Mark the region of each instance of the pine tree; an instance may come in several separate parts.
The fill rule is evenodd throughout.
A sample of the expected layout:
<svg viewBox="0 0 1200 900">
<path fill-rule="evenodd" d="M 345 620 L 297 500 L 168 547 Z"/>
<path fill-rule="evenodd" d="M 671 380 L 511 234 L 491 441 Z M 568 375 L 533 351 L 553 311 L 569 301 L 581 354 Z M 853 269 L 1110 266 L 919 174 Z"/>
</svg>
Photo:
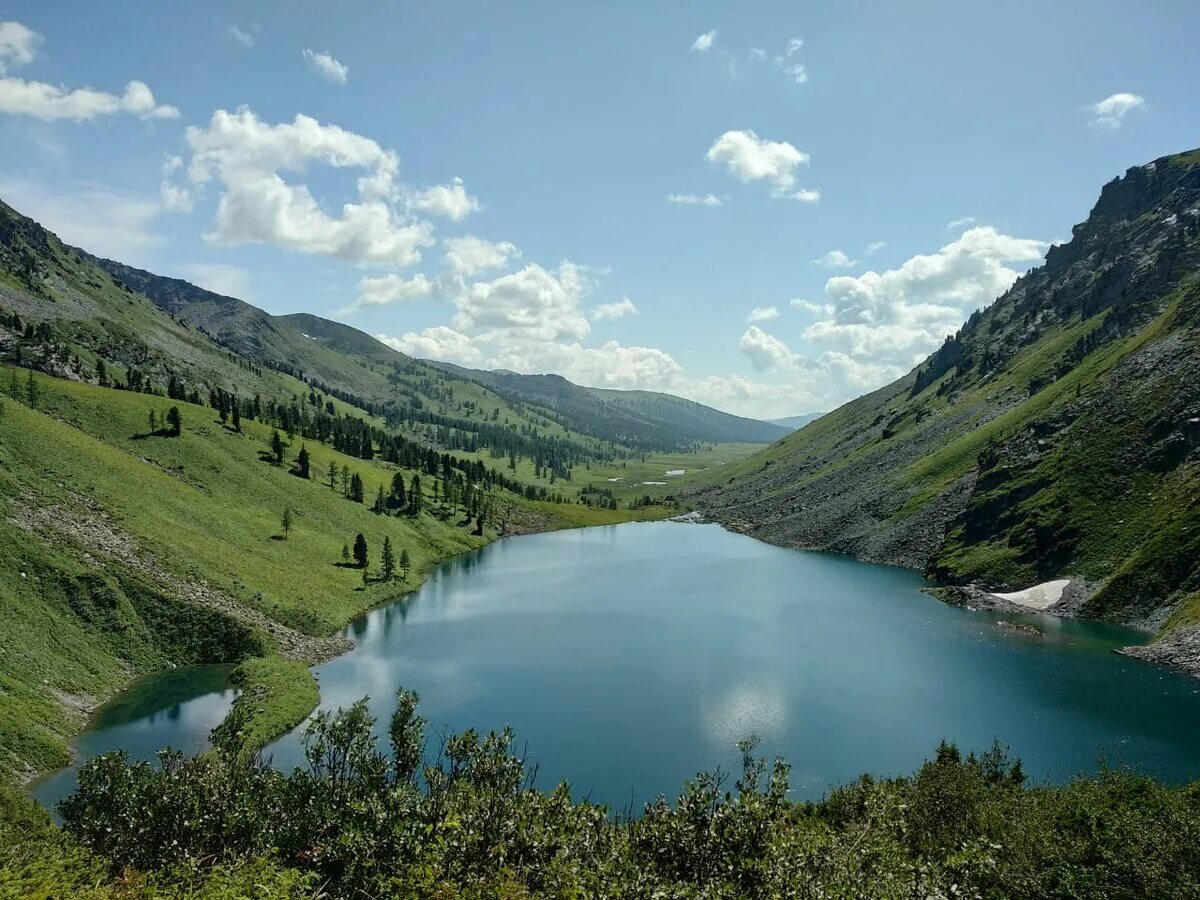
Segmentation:
<svg viewBox="0 0 1200 900">
<path fill-rule="evenodd" d="M 350 559 L 350 550 L 348 544 L 344 544 L 341 553 L 341 558 L 343 563 L 348 563 Z"/>
<path fill-rule="evenodd" d="M 391 488 L 391 504 L 394 508 L 403 509 L 406 503 L 404 476 L 400 472 L 396 472 L 393 477 Z"/>
<path fill-rule="evenodd" d="M 331 459 L 328 467 L 327 474 L 330 489 L 334 490 L 338 474 L 338 470 L 336 462 Z"/>
<path fill-rule="evenodd" d="M 381 572 L 383 580 L 387 582 L 392 580 L 395 573 L 396 563 L 391 543 L 389 538 L 385 536 L 382 547 L 381 556 Z"/>
<path fill-rule="evenodd" d="M 150 408 L 148 416 L 148 420 L 149 432 L 152 434 L 158 431 L 158 420 L 156 411 L 152 408 Z"/>
<path fill-rule="evenodd" d="M 411 560 L 407 548 L 402 548 L 399 560 L 399 566 L 401 570 L 403 579 L 407 579 L 411 566 Z"/>
<path fill-rule="evenodd" d="M 285 506 L 281 518 L 281 523 L 285 540 L 286 540 L 293 526 L 293 514 L 289 506 Z"/>
<path fill-rule="evenodd" d="M 358 533 L 355 538 L 353 548 L 353 556 L 355 563 L 359 568 L 366 569 L 369 561 L 368 552 L 368 546 L 365 538 L 362 533 Z"/>
<path fill-rule="evenodd" d="M 422 501 L 423 499 L 419 475 L 414 475 L 410 485 L 408 511 L 410 515 L 415 516 L 420 514 L 422 507 Z"/>
<path fill-rule="evenodd" d="M 171 406 L 167 413 L 164 420 L 170 431 L 170 435 L 178 437 L 181 433 L 182 417 L 177 406 Z"/>
<path fill-rule="evenodd" d="M 10 372 L 8 391 L 13 400 L 19 401 L 23 398 L 16 369 L 14 367 Z"/>
<path fill-rule="evenodd" d="M 106 387 L 109 385 L 109 380 L 105 363 L 103 359 L 98 359 L 96 365 L 96 375 L 99 386 Z"/>
<path fill-rule="evenodd" d="M 282 465 L 284 458 L 284 447 L 283 442 L 278 430 L 274 430 L 272 435 L 271 442 L 271 453 L 274 460 L 274 464 L 278 466 Z"/>
<path fill-rule="evenodd" d="M 386 510 L 386 501 L 383 484 L 380 484 L 375 501 L 374 500 L 373 511 L 377 514 L 383 514 Z"/>
<path fill-rule="evenodd" d="M 29 370 L 27 374 L 26 395 L 27 404 L 30 409 L 36 409 L 39 396 L 39 389 L 33 371 Z"/>
<path fill-rule="evenodd" d="M 307 481 L 310 477 L 310 466 L 309 455 L 303 443 L 297 457 L 297 469 L 296 474 Z"/>
<path fill-rule="evenodd" d="M 232 422 L 234 431 L 239 433 L 242 431 L 241 426 L 240 402 L 235 396 L 232 403 Z"/>
</svg>

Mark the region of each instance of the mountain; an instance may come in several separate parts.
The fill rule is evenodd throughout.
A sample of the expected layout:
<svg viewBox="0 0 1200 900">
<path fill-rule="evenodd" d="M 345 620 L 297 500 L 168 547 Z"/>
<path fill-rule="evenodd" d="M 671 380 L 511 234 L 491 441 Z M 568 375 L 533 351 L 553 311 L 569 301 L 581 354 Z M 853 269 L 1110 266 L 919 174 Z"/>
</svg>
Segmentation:
<svg viewBox="0 0 1200 900">
<path fill-rule="evenodd" d="M 1145 625 L 1173 636 L 1145 653 L 1200 667 L 1200 439 L 1200 149 L 1137 166 L 1105 186 L 1090 214 L 1065 245 L 1051 247 L 1045 259 L 904 378 L 847 404 L 723 473 L 693 497 L 713 517 L 772 543 L 849 553 L 862 559 L 917 568 L 942 584 L 1018 590 L 1062 576 L 1075 582 L 1055 610 Z"/>
<path fill-rule="evenodd" d="M 121 284 L 148 297 L 173 316 L 195 326 L 241 356 L 271 366 L 315 377 L 330 388 L 378 403 L 419 400 L 446 406 L 447 382 L 451 396 L 465 391 L 468 402 L 478 403 L 490 392 L 514 404 L 504 411 L 512 418 L 530 418 L 534 427 L 546 427 L 550 420 L 565 430 L 633 449 L 667 451 L 685 450 L 699 442 L 769 443 L 784 433 L 761 422 L 730 415 L 681 398 L 647 392 L 603 391 L 581 387 L 555 375 L 520 375 L 508 372 L 485 372 L 413 359 L 355 328 L 309 314 L 273 316 L 239 299 L 222 296 L 181 280 L 160 276 L 106 259 L 91 260 Z M 484 386 L 484 392 L 466 386 Z"/>
<path fill-rule="evenodd" d="M 603 389 L 579 386 L 558 375 L 548 374 L 525 375 L 505 370 L 475 370 L 448 363 L 433 363 L 444 370 L 485 385 L 514 403 L 531 404 L 543 410 L 552 410 L 561 422 L 585 423 L 590 432 L 618 443 L 656 443 L 669 446 L 695 441 L 715 443 L 770 443 L 786 433 L 785 429 L 767 423 L 722 412 L 693 401 L 666 394 L 648 391 Z"/>
<path fill-rule="evenodd" d="M 810 413 L 806 414 L 767 420 L 772 424 L 778 425 L 792 431 L 798 430 L 813 421 L 821 417 L 822 413 Z"/>
</svg>

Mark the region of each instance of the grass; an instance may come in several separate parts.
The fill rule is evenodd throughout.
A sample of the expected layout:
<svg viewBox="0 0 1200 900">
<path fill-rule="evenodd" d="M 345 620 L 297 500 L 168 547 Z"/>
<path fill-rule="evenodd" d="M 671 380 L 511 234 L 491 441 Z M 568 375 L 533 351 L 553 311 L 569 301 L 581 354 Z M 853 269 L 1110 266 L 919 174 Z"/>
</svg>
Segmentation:
<svg viewBox="0 0 1200 900">
<path fill-rule="evenodd" d="M 180 601 L 156 579 L 54 529 L 32 533 L 14 523 L 36 511 L 68 528 L 93 520 L 127 539 L 175 580 L 203 584 L 304 634 L 328 636 L 364 611 L 416 588 L 436 562 L 478 548 L 499 535 L 492 527 L 482 537 L 433 511 L 415 518 L 381 516 L 315 480 L 305 480 L 262 460 L 272 429 L 244 419 L 242 434 L 223 426 L 211 408 L 35 375 L 39 397 L 36 411 L 5 397 L 0 422 L 0 621 L 0 775 L 55 768 L 68 762 L 67 739 L 85 723 L 86 711 L 134 677 L 174 664 L 239 661 L 273 652 L 274 639 L 227 616 Z M 255 710 L 254 734 L 267 734 L 311 708 L 306 679 L 281 677 L 282 659 L 246 669 L 247 686 L 261 685 L 263 701 L 243 704 Z M 497 502 L 520 512 L 526 530 L 593 525 L 667 515 L 667 509 L 610 512 L 572 504 L 531 504 L 500 492 Z M 342 565 L 342 548 L 359 533 L 366 535 L 374 577 L 384 536 L 390 538 L 397 556 L 407 549 L 413 567 L 405 580 L 364 582 L 361 571 Z M 379 485 L 389 483 L 396 468 L 381 460 L 365 461 L 310 443 L 314 479 L 333 462 L 363 476 L 369 503 Z M 184 427 L 179 437 L 147 435 L 150 409 L 160 417 L 173 404 L 181 409 Z M 294 527 L 284 539 L 280 522 L 285 505 L 293 511 Z M 8 386 L 10 370 L 0 367 L 0 387 Z M 289 465 L 301 446 L 298 440 L 288 450 Z M 17 370 L 22 386 L 28 371 Z"/>
<path fill-rule="evenodd" d="M 314 710 L 319 700 L 319 688 L 315 677 L 305 664 L 275 656 L 248 659 L 232 671 L 229 679 L 240 691 L 230 713 L 214 732 L 213 741 L 234 740 L 242 753 L 254 754 L 276 738 L 291 730 Z"/>
</svg>

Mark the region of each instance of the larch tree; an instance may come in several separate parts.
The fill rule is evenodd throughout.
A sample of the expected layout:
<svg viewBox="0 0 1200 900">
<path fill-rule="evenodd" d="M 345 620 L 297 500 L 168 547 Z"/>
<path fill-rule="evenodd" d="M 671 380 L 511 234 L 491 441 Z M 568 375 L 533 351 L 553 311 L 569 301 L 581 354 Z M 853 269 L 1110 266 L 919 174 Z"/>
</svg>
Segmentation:
<svg viewBox="0 0 1200 900">
<path fill-rule="evenodd" d="M 381 573 L 384 581 L 391 581 L 394 577 L 396 566 L 396 562 L 389 536 L 385 536 L 382 547 L 381 556 Z"/>
<path fill-rule="evenodd" d="M 353 546 L 353 557 L 356 565 L 360 568 L 365 569 L 368 565 L 369 560 L 368 553 L 368 546 L 365 538 L 362 533 L 358 533 L 355 538 Z"/>
</svg>

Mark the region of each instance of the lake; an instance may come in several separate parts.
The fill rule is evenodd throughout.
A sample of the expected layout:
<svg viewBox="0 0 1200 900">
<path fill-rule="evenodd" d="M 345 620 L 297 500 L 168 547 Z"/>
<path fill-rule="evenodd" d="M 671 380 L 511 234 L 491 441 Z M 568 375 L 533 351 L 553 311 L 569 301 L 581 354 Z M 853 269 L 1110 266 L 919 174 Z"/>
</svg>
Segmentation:
<svg viewBox="0 0 1200 900">
<path fill-rule="evenodd" d="M 718 765 L 737 771 L 739 739 L 757 735 L 763 755 L 783 755 L 793 766 L 793 796 L 811 799 L 865 771 L 880 774 L 911 772 L 947 737 L 966 749 L 985 750 L 997 736 L 1021 758 L 1030 776 L 1058 780 L 1107 765 L 1128 765 L 1172 781 L 1200 775 L 1200 682 L 1114 655 L 1113 648 L 1145 640 L 1145 635 L 1115 626 L 1037 615 L 1018 617 L 1044 632 L 1036 637 L 999 626 L 1002 617 L 945 606 L 922 592 L 919 574 L 831 555 L 781 549 L 708 525 L 661 522 L 572 530 L 505 540 L 441 565 L 416 594 L 365 615 L 347 629 L 357 648 L 316 669 L 324 708 L 342 707 L 367 694 L 383 733 L 399 686 L 418 690 L 434 746 L 437 732 L 513 726 L 546 787 L 568 778 L 575 792 L 620 808 L 677 791 L 687 777 Z M 233 698 L 220 668 L 178 671 L 136 684 L 136 699 L 116 720 L 108 707 L 78 745 L 81 756 L 122 745 L 142 757 L 165 742 L 194 751 Z M 277 765 L 288 767 L 302 762 L 300 728 L 269 748 Z M 69 769 L 36 787 L 38 798 L 51 803 L 74 781 Z M 154 703 L 156 678 L 176 694 Z"/>
</svg>

